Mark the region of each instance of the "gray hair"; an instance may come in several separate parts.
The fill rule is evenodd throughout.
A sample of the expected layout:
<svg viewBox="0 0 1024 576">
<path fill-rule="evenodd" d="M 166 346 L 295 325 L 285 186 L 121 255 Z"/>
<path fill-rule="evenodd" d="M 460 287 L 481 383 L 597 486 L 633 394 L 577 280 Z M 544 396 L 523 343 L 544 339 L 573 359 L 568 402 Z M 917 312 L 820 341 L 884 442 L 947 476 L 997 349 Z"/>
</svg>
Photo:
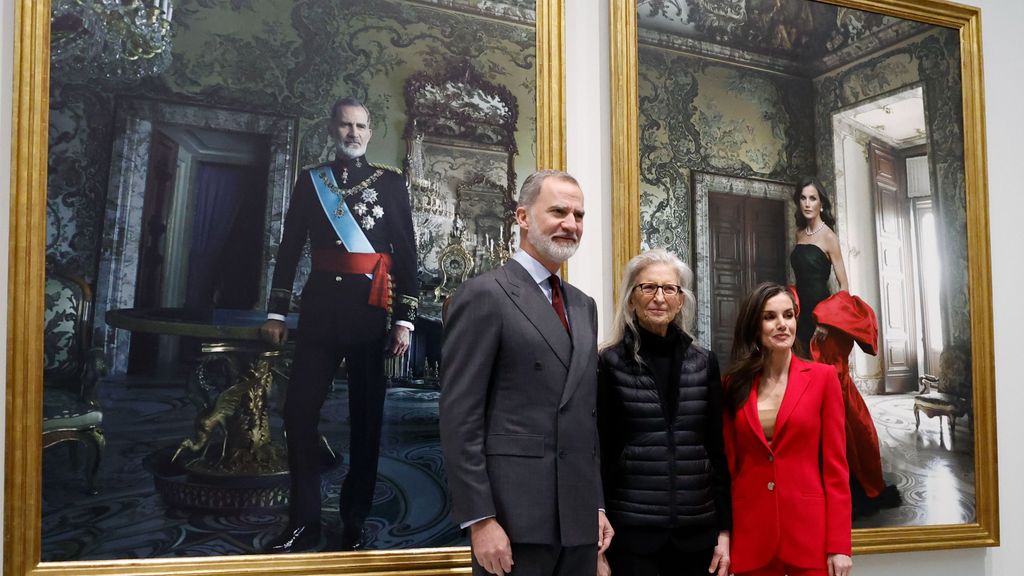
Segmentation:
<svg viewBox="0 0 1024 576">
<path fill-rule="evenodd" d="M 337 100 L 333 103 L 330 109 L 330 118 L 332 119 L 336 118 L 339 109 L 346 107 L 362 108 L 365 112 L 367 116 L 367 125 L 372 127 L 372 117 L 368 108 L 359 100 L 353 97 L 345 97 Z"/>
<path fill-rule="evenodd" d="M 639 354 L 640 343 L 635 313 L 631 308 L 630 301 L 639 275 L 652 265 L 667 265 L 673 268 L 676 272 L 681 289 L 682 306 L 672 321 L 678 329 L 692 337 L 692 328 L 695 317 L 696 306 L 695 297 L 692 291 L 693 274 L 690 268 L 674 254 L 662 248 L 655 248 L 644 252 L 632 258 L 627 264 L 619 289 L 619 296 L 609 337 L 601 346 L 602 350 L 616 345 L 623 340 L 628 329 L 633 338 L 633 355 L 638 364 L 643 364 Z"/>
<path fill-rule="evenodd" d="M 572 176 L 566 172 L 557 170 L 542 170 L 533 173 L 526 178 L 521 188 L 518 199 L 517 207 L 528 208 L 535 202 L 541 190 L 544 181 L 549 178 L 553 178 L 571 183 L 580 188 L 578 181 Z"/>
</svg>

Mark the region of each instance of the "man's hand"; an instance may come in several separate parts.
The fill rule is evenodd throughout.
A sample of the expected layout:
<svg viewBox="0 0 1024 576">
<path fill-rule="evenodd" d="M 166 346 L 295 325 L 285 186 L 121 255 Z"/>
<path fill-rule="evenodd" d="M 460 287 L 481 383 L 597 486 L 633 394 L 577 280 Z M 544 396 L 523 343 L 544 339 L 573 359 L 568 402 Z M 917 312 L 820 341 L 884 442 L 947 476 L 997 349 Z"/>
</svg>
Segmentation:
<svg viewBox="0 0 1024 576">
<path fill-rule="evenodd" d="M 729 570 L 731 562 L 730 557 L 730 535 L 729 531 L 720 531 L 718 535 L 717 545 L 715 545 L 713 557 L 708 572 L 717 576 L 727 576 L 730 574 Z"/>
<path fill-rule="evenodd" d="M 599 554 L 605 552 L 610 545 L 611 542 L 614 535 L 614 531 L 604 512 L 599 510 L 598 513 L 599 519 L 598 550 Z"/>
<path fill-rule="evenodd" d="M 499 576 L 503 576 L 512 571 L 513 561 L 510 542 L 505 531 L 493 516 L 470 525 L 472 551 L 477 561 L 486 572 Z"/>
<path fill-rule="evenodd" d="M 610 566 L 606 557 L 604 553 L 598 553 L 597 570 L 597 576 L 611 576 L 612 572 Z"/>
<path fill-rule="evenodd" d="M 282 321 L 274 319 L 267 319 L 260 328 L 260 336 L 265 341 L 276 346 L 280 346 L 286 343 L 288 331 L 286 323 Z"/>
<path fill-rule="evenodd" d="M 828 576 L 849 576 L 852 571 L 852 560 L 850 556 L 843 554 L 829 554 L 827 558 Z"/>
<path fill-rule="evenodd" d="M 396 356 L 404 354 L 409 348 L 410 342 L 410 331 L 408 327 L 396 324 L 391 328 L 385 350 L 388 356 Z"/>
</svg>

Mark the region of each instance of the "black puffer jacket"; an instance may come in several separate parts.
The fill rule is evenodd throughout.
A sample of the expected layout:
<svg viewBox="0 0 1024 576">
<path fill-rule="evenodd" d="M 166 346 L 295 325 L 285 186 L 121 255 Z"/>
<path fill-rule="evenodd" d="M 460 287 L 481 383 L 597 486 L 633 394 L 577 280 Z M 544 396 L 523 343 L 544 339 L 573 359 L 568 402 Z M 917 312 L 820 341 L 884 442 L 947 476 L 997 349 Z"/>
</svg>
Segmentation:
<svg viewBox="0 0 1024 576">
<path fill-rule="evenodd" d="M 598 410 L 598 423 L 602 448 L 602 470 L 607 514 L 614 527 L 685 529 L 690 532 L 729 530 L 731 526 L 730 484 L 722 435 L 722 392 L 718 363 L 714 354 L 693 343 L 689 336 L 670 327 L 673 345 L 659 349 L 645 344 L 640 353 L 646 361 L 639 365 L 633 355 L 634 335 L 628 331 L 625 340 L 601 352 Z M 665 383 L 677 382 L 677 387 L 659 387 L 651 366 L 660 364 L 652 353 L 671 356 L 673 362 L 659 362 L 672 368 L 663 372 Z"/>
</svg>

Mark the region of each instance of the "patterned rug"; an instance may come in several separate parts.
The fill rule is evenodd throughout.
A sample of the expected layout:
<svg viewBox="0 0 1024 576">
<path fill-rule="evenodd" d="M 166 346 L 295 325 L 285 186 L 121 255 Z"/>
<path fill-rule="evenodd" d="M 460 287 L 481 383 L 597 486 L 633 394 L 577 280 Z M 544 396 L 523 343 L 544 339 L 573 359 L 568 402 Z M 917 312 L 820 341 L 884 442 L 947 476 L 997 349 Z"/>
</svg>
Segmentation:
<svg viewBox="0 0 1024 576">
<path fill-rule="evenodd" d="M 149 455 L 176 444 L 191 432 L 195 409 L 186 399 L 183 381 L 128 378 L 102 382 L 99 387 L 107 444 L 97 481 L 99 495 L 86 495 L 84 474 L 71 465 L 70 451 L 58 447 L 45 452 L 43 466 L 42 560 L 52 561 L 183 557 L 242 554 L 257 552 L 287 522 L 284 512 L 217 514 L 167 507 L 155 490 L 152 476 L 142 461 Z M 450 505 L 438 436 L 438 391 L 395 388 L 387 392 L 381 458 L 372 511 L 368 519 L 369 549 L 395 549 L 465 545 L 469 543 L 450 519 Z M 342 456 L 347 452 L 347 393 L 344 382 L 338 381 L 323 410 L 321 431 Z M 328 497 L 323 501 L 324 533 L 320 550 L 331 550 L 338 541 L 338 491 L 348 467 L 344 462 L 324 477 Z M 280 421 L 274 418 L 273 429 L 280 435 Z"/>
</svg>

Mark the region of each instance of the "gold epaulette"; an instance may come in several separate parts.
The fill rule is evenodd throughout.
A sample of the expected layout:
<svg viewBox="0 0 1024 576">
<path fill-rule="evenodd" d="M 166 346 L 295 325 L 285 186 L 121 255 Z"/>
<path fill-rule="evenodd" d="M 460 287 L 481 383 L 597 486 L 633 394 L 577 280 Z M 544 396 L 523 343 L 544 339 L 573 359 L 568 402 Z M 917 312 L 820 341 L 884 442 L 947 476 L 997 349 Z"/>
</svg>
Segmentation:
<svg viewBox="0 0 1024 576">
<path fill-rule="evenodd" d="M 331 164 L 331 161 L 324 161 L 320 162 L 316 162 L 302 167 L 301 171 L 307 171 L 324 166 Z"/>
<path fill-rule="evenodd" d="M 370 162 L 369 161 L 369 165 L 374 168 L 387 170 L 395 173 L 401 175 L 403 174 L 402 170 L 394 166 L 382 163 Z"/>
</svg>

